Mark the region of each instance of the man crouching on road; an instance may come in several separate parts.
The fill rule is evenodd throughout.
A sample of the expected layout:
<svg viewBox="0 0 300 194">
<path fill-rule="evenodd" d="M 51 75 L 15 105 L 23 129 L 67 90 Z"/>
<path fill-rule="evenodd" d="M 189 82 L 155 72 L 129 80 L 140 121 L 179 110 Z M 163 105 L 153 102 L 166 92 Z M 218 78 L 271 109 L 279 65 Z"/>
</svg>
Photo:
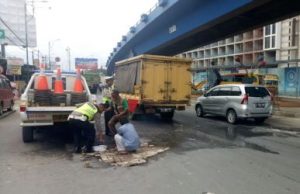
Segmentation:
<svg viewBox="0 0 300 194">
<path fill-rule="evenodd" d="M 120 119 L 120 122 L 121 126 L 117 129 L 117 133 L 114 137 L 116 144 L 118 152 L 122 154 L 125 154 L 129 152 L 133 152 L 137 150 L 140 146 L 140 141 L 139 136 L 136 131 L 134 125 L 130 123 L 128 119 L 123 117 L 123 118 Z"/>
<path fill-rule="evenodd" d="M 111 118 L 105 118 L 110 121 L 108 121 L 108 126 L 110 130 L 113 134 L 116 134 L 116 129 L 115 125 L 122 119 L 124 118 L 128 118 L 129 114 L 128 106 L 128 102 L 127 99 L 121 97 L 118 90 L 113 90 L 111 95 L 112 99 L 110 107 L 107 111 L 113 111 L 113 114 Z"/>
<path fill-rule="evenodd" d="M 98 106 L 91 103 L 86 103 L 81 106 L 73 111 L 69 116 L 68 119 L 73 131 L 75 148 L 74 151 L 76 153 L 81 153 L 81 150 L 84 139 L 86 139 L 85 144 L 86 148 L 85 152 L 90 153 L 88 152 L 93 152 L 93 148 L 95 137 L 95 130 L 94 126 L 89 122 L 93 120 L 96 113 L 101 112 L 100 108 Z"/>
</svg>

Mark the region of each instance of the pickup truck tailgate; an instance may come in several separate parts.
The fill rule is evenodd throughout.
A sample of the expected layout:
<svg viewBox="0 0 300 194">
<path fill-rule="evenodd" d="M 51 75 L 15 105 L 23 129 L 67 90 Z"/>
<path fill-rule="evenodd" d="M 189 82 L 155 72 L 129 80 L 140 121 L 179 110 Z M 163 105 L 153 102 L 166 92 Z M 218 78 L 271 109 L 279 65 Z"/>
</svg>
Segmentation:
<svg viewBox="0 0 300 194">
<path fill-rule="evenodd" d="M 68 106 L 70 107 L 27 107 L 26 112 L 26 122 L 45 122 L 45 121 L 53 123 L 54 122 L 63 122 L 67 121 L 68 115 L 77 108 L 73 106 Z"/>
</svg>

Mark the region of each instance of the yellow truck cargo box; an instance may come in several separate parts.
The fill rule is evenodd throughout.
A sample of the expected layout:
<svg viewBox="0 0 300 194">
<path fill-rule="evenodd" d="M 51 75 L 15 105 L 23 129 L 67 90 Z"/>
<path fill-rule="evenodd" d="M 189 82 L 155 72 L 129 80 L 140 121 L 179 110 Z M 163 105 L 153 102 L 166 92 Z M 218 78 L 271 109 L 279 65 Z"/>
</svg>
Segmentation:
<svg viewBox="0 0 300 194">
<path fill-rule="evenodd" d="M 152 55 L 142 55 L 117 62 L 115 69 L 115 88 L 121 92 L 127 99 L 137 99 L 139 104 L 156 106 L 173 107 L 184 106 L 189 104 L 191 91 L 191 74 L 189 70 L 192 61 L 191 60 L 175 57 L 171 57 Z"/>
</svg>

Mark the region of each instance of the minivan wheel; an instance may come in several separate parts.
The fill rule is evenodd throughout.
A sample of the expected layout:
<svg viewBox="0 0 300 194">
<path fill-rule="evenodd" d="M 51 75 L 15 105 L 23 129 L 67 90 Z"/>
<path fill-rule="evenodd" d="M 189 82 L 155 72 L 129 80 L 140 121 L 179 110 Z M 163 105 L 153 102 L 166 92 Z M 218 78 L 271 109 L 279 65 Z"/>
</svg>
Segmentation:
<svg viewBox="0 0 300 194">
<path fill-rule="evenodd" d="M 204 113 L 203 114 L 203 109 L 201 105 L 197 105 L 196 108 L 196 115 L 199 117 L 203 117 Z"/>
<path fill-rule="evenodd" d="M 34 131 L 32 127 L 23 127 L 22 130 L 22 134 L 23 142 L 26 143 L 32 142 L 34 139 Z"/>
<path fill-rule="evenodd" d="M 237 116 L 235 111 L 231 109 L 232 110 L 228 110 L 226 116 L 227 122 L 231 124 L 235 124 L 237 120 Z"/>
</svg>

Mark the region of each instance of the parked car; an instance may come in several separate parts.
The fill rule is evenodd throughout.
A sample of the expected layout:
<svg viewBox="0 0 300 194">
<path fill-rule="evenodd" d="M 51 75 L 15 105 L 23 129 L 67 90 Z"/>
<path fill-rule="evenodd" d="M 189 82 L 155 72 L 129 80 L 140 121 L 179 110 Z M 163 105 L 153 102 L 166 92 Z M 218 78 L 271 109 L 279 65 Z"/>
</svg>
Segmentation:
<svg viewBox="0 0 300 194">
<path fill-rule="evenodd" d="M 207 93 L 202 96 L 198 98 L 195 107 L 196 113 L 198 117 L 202 117 L 206 114 L 210 114 L 222 116 L 226 117 L 227 121 L 232 124 L 236 123 L 237 119 L 241 119 L 254 118 L 257 123 L 262 123 L 271 115 L 272 111 L 272 97 L 269 91 L 265 87 L 247 84 L 230 84 L 226 85 L 221 85 L 211 88 Z"/>
<path fill-rule="evenodd" d="M 10 84 L 10 82 L 5 76 L 1 75 L 0 76 L 0 115 L 2 115 L 4 111 L 11 110 L 13 109 L 14 103 L 14 96 L 13 89 Z"/>
</svg>

